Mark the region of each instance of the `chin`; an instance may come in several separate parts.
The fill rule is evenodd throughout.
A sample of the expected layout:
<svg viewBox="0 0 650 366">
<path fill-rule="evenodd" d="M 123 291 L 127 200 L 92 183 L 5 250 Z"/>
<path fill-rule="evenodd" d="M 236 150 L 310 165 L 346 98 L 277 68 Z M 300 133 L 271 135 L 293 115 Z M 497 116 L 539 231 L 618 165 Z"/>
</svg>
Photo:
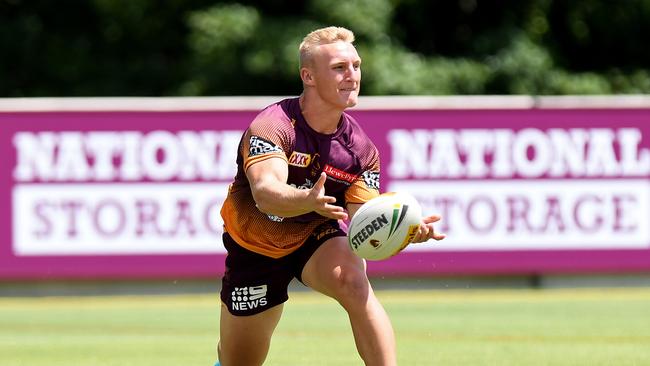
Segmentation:
<svg viewBox="0 0 650 366">
<path fill-rule="evenodd" d="M 356 95 L 352 96 L 350 96 L 346 101 L 346 107 L 353 107 L 357 105 L 358 101 L 358 96 Z"/>
</svg>

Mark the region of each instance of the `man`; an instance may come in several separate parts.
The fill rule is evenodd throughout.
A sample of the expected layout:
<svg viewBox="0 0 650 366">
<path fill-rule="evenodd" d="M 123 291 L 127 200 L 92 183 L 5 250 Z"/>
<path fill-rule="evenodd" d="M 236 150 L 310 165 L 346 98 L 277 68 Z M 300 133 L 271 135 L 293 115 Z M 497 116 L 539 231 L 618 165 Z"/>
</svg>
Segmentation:
<svg viewBox="0 0 650 366">
<path fill-rule="evenodd" d="M 356 105 L 361 81 L 361 60 L 353 44 L 354 34 L 345 28 L 327 27 L 308 34 L 300 46 L 300 75 L 305 89 L 299 98 L 286 99 L 268 107 L 258 115 L 244 134 L 239 146 L 237 174 L 222 208 L 225 230 L 223 241 L 228 252 L 221 296 L 222 304 L 218 353 L 222 366 L 262 365 L 266 357 L 272 334 L 281 316 L 289 282 L 295 278 L 315 290 L 336 299 L 348 313 L 359 354 L 367 365 L 396 365 L 396 357 L 394 333 L 389 318 L 374 294 L 365 272 L 365 262 L 349 250 L 345 232 L 339 226 L 339 220 L 348 220 L 364 202 L 379 195 L 379 162 L 377 150 L 353 118 L 343 112 L 347 108 Z M 425 217 L 413 242 L 441 239 L 445 236 L 434 232 L 433 222 L 440 220 L 439 216 Z"/>
</svg>

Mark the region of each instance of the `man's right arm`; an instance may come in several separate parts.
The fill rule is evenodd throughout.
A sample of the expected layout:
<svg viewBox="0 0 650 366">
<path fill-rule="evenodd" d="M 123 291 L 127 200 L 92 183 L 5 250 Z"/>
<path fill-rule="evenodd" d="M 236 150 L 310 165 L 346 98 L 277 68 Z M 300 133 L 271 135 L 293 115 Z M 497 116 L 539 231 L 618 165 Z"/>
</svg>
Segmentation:
<svg viewBox="0 0 650 366">
<path fill-rule="evenodd" d="M 323 216 L 333 219 L 347 220 L 347 213 L 343 208 L 332 204 L 337 200 L 333 197 L 325 195 L 324 184 L 327 176 L 323 172 L 318 180 L 311 189 L 307 190 L 293 187 L 287 184 L 288 172 L 288 165 L 286 161 L 280 158 L 269 158 L 250 165 L 246 171 L 254 199 L 259 210 L 265 213 L 282 217 L 293 217 L 314 211 Z"/>
</svg>

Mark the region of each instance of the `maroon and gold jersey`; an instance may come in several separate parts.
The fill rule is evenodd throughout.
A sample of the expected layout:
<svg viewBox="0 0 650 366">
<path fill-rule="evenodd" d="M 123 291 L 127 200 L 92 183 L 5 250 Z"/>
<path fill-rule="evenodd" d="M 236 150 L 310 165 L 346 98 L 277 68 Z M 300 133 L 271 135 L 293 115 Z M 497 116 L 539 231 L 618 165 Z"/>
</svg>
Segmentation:
<svg viewBox="0 0 650 366">
<path fill-rule="evenodd" d="M 364 203 L 379 194 L 379 155 L 376 148 L 352 117 L 344 113 L 337 130 L 332 134 L 321 134 L 310 127 L 302 116 L 298 97 L 283 100 L 266 108 L 258 115 L 245 132 L 239 145 L 237 161 L 238 169 L 234 182 L 230 185 L 228 194 L 221 210 L 225 229 L 236 242 L 250 250 L 269 257 L 278 258 L 293 252 L 304 242 L 314 229 L 329 219 L 314 212 L 287 218 L 269 215 L 257 209 L 245 171 L 254 163 L 271 158 L 282 158 L 288 163 L 288 184 L 300 189 L 311 189 L 322 172 L 326 172 L 325 194 L 336 198 L 336 205 L 344 207 L 348 203 Z"/>
</svg>

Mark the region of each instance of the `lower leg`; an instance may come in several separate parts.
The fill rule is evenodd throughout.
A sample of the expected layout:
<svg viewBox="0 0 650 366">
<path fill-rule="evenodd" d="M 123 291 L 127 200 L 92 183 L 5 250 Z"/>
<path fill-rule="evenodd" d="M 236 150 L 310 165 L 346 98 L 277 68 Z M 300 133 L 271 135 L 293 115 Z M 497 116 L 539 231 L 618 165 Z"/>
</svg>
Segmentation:
<svg viewBox="0 0 650 366">
<path fill-rule="evenodd" d="M 385 366 L 392 365 L 396 365 L 396 349 L 394 332 L 389 318 L 383 307 L 375 296 L 371 288 L 369 287 L 365 297 L 365 301 L 361 302 L 339 301 L 348 313 L 355 341 L 356 346 L 361 357 L 366 365 L 380 365 Z"/>
<path fill-rule="evenodd" d="M 346 310 L 350 320 L 358 351 L 366 365 L 376 366 L 391 366 L 396 365 L 396 350 L 394 332 L 390 321 L 384 309 L 376 297 L 365 273 L 365 263 L 351 252 L 345 239 L 340 237 L 328 240 L 315 252 L 307 263 L 302 273 L 303 282 L 313 289 L 337 300 Z"/>
<path fill-rule="evenodd" d="M 268 353 L 272 334 L 279 321 L 280 317 L 282 313 L 283 305 L 278 305 L 263 312 L 254 315 L 246 316 L 235 316 L 230 314 L 226 306 L 222 304 L 220 327 L 220 338 L 217 349 L 220 363 L 224 366 L 257 366 L 262 365 Z"/>
</svg>

